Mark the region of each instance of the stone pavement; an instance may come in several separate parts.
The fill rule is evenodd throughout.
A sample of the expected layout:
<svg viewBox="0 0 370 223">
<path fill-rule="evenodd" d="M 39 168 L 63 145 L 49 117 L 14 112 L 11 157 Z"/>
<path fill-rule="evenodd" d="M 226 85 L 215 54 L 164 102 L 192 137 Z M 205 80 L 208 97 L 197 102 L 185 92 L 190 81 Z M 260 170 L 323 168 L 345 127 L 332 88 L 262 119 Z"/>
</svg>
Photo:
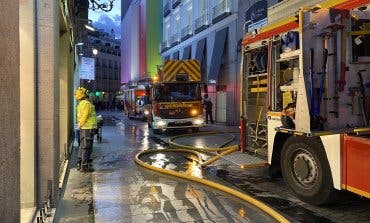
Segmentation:
<svg viewBox="0 0 370 223">
<path fill-rule="evenodd" d="M 61 194 L 61 199 L 58 206 L 56 210 L 56 214 L 54 218 L 54 222 L 67 223 L 87 223 L 94 222 L 93 205 L 93 199 L 92 186 L 91 173 L 82 173 L 76 170 L 77 156 L 77 143 L 75 142 L 73 153 L 68 165 L 68 169 L 66 175 L 67 183 L 66 181 Z"/>
</svg>

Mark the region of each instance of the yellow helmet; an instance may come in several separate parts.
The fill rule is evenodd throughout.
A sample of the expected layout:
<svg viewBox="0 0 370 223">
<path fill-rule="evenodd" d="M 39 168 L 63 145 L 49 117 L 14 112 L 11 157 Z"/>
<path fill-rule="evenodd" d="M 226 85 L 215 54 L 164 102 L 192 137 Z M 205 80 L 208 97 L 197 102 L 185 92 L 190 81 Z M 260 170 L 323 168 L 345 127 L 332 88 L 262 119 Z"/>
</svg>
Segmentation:
<svg viewBox="0 0 370 223">
<path fill-rule="evenodd" d="M 79 87 L 75 92 L 75 97 L 78 101 L 79 100 L 88 96 L 87 89 L 83 87 Z"/>
</svg>

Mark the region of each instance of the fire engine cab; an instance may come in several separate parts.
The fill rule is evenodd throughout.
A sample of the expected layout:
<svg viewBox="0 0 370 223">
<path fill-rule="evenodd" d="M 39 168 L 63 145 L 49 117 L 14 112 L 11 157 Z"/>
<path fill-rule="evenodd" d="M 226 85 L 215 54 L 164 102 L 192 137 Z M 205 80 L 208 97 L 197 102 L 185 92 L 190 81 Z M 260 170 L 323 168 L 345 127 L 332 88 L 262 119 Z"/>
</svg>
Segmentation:
<svg viewBox="0 0 370 223">
<path fill-rule="evenodd" d="M 150 96 L 150 110 L 148 120 L 149 127 L 153 129 L 154 133 L 160 133 L 164 130 L 191 128 L 195 132 L 199 130 L 199 128 L 204 126 L 201 92 L 201 85 L 200 81 L 201 77 L 199 60 L 168 60 L 164 62 L 163 71 L 160 69 L 160 80 L 152 84 L 149 94 Z"/>
</svg>

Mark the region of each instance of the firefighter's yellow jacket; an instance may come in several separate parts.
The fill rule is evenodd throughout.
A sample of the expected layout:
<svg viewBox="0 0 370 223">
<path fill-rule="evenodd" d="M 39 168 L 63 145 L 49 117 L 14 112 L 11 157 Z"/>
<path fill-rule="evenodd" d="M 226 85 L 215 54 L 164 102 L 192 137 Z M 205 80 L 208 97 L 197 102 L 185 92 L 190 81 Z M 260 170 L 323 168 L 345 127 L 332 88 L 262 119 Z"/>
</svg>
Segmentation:
<svg viewBox="0 0 370 223">
<path fill-rule="evenodd" d="M 77 106 L 77 122 L 81 129 L 96 129 L 97 127 L 97 119 L 96 114 L 95 107 L 91 102 L 86 99 L 84 99 L 79 102 Z"/>
</svg>

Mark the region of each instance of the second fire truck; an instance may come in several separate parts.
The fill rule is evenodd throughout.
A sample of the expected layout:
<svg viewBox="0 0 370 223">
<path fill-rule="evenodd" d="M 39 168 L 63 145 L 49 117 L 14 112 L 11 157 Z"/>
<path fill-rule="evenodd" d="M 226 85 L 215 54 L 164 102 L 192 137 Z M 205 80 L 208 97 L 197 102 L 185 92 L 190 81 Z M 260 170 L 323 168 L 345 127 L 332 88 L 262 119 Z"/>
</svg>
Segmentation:
<svg viewBox="0 0 370 223">
<path fill-rule="evenodd" d="M 190 128 L 195 132 L 199 130 L 199 128 L 204 126 L 201 92 L 201 74 L 199 61 L 195 60 L 166 60 L 163 66 L 163 70 L 160 70 L 160 80 L 152 84 L 149 94 L 151 102 L 148 117 L 148 123 L 155 133 L 160 133 L 165 130 Z"/>
</svg>

